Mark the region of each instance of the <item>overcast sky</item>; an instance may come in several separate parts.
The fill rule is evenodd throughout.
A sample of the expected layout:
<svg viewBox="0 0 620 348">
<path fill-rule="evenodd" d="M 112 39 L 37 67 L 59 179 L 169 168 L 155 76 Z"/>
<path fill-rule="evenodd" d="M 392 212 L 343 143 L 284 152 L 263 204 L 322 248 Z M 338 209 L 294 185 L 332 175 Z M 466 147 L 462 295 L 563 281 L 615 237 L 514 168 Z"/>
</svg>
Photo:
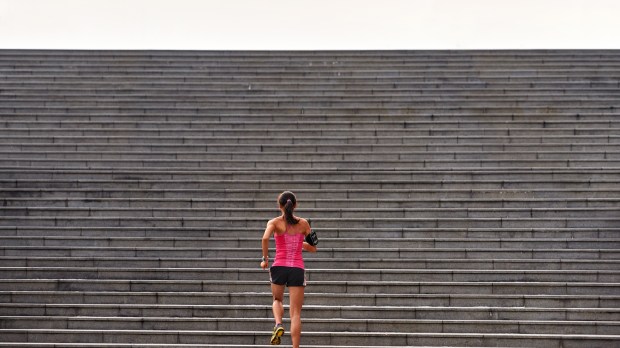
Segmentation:
<svg viewBox="0 0 620 348">
<path fill-rule="evenodd" d="M 0 0 L 0 48 L 91 49 L 267 49 L 275 50 L 294 49 L 520 49 L 543 48 L 620 48 L 620 0 L 136 0 Z"/>
</svg>

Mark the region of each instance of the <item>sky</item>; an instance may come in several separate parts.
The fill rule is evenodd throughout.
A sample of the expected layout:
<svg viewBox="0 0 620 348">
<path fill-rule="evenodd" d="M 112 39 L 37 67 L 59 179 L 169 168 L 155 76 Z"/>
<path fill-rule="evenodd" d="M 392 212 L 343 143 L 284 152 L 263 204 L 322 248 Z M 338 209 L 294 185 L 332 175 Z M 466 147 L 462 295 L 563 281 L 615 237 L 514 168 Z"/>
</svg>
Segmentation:
<svg viewBox="0 0 620 348">
<path fill-rule="evenodd" d="M 0 49 L 161 49 L 184 50 L 339 50 L 372 49 L 390 50 L 401 49 L 620 49 L 620 0 L 0 0 Z"/>
</svg>

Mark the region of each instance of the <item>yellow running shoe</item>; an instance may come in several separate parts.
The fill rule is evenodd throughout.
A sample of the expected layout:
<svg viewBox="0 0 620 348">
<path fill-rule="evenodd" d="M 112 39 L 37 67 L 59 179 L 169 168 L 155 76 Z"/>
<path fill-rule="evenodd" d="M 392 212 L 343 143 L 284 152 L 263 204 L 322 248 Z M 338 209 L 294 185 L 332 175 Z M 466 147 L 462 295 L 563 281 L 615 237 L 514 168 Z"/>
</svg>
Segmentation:
<svg viewBox="0 0 620 348">
<path fill-rule="evenodd" d="M 282 325 L 276 325 L 273 330 L 273 332 L 271 338 L 271 342 L 270 340 L 271 345 L 279 345 L 281 342 L 281 335 L 282 337 L 285 331 Z"/>
</svg>

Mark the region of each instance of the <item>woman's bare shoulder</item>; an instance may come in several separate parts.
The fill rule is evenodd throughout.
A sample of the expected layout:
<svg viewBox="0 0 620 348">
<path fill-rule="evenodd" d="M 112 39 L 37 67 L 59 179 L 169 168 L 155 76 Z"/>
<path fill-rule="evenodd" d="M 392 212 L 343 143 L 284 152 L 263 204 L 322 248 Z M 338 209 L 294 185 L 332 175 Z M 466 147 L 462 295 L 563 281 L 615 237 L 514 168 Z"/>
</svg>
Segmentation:
<svg viewBox="0 0 620 348">
<path fill-rule="evenodd" d="M 281 217 L 277 217 L 268 221 L 267 226 L 271 226 L 279 232 L 281 230 L 283 230 L 283 221 Z"/>
<path fill-rule="evenodd" d="M 308 231 L 309 232 L 311 228 L 309 223 L 307 219 L 301 218 L 299 218 L 299 223 L 304 231 Z"/>
</svg>

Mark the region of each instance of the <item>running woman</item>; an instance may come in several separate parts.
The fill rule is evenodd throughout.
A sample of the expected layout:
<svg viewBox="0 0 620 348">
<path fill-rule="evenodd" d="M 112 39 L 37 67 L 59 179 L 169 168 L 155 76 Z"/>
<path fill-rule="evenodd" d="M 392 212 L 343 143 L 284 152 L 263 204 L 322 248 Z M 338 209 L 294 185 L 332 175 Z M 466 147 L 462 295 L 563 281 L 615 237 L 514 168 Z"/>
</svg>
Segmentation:
<svg viewBox="0 0 620 348">
<path fill-rule="evenodd" d="M 298 348 L 300 344 L 301 332 L 301 312 L 304 299 L 304 290 L 306 285 L 304 263 L 302 255 L 302 249 L 311 252 L 317 252 L 316 244 L 319 242 L 308 237 L 311 233 L 311 228 L 307 220 L 296 216 L 292 213 L 297 206 L 296 196 L 291 192 L 286 190 L 278 198 L 278 202 L 282 215 L 269 221 L 262 238 L 262 259 L 261 266 L 263 270 L 269 269 L 273 299 L 272 307 L 275 321 L 275 325 L 271 339 L 271 345 L 280 345 L 281 337 L 285 331 L 282 325 L 284 312 L 283 303 L 284 290 L 285 286 L 289 286 L 291 328 L 290 329 L 293 348 Z M 276 253 L 273 265 L 269 268 L 269 241 L 273 234 L 276 246 Z M 309 244 L 306 240 L 310 241 L 313 245 Z"/>
</svg>

